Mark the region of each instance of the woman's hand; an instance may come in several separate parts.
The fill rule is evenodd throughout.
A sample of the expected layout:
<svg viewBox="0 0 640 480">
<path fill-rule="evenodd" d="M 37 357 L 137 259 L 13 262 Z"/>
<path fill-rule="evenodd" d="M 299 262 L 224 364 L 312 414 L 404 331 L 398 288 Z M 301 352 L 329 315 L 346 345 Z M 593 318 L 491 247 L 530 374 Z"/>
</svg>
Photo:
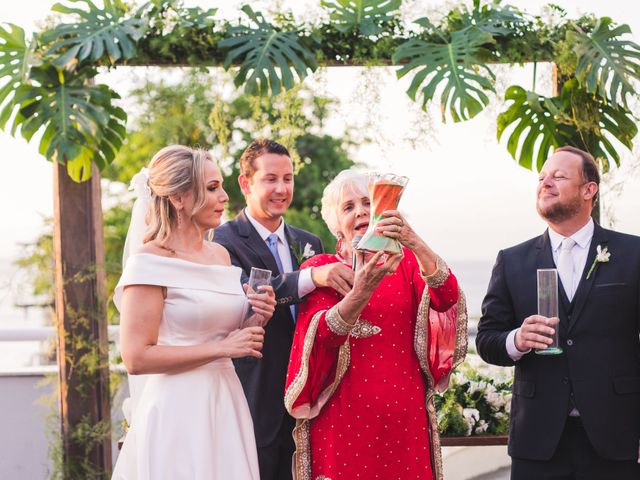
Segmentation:
<svg viewBox="0 0 640 480">
<path fill-rule="evenodd" d="M 259 326 L 254 326 L 241 329 L 237 329 L 229 333 L 225 339 L 216 343 L 221 352 L 221 356 L 232 358 L 237 358 L 250 356 L 258 358 L 262 358 L 262 351 L 264 340 L 264 329 Z"/>
<path fill-rule="evenodd" d="M 377 232 L 390 238 L 396 239 L 404 246 L 414 251 L 420 243 L 424 243 L 420 237 L 415 232 L 409 224 L 408 224 L 397 210 L 388 210 L 383 212 L 382 213 L 383 219 L 378 222 L 377 227 Z"/>
<path fill-rule="evenodd" d="M 265 285 L 257 287 L 259 292 L 255 292 L 247 283 L 242 286 L 247 294 L 248 302 L 251 306 L 254 316 L 250 322 L 252 324 L 266 325 L 273 315 L 276 306 L 275 293 L 271 285 Z"/>
<path fill-rule="evenodd" d="M 395 272 L 403 258 L 403 254 L 387 254 L 382 251 L 378 251 L 367 260 L 365 259 L 362 266 L 357 269 L 355 274 L 353 290 L 354 294 L 366 296 L 367 300 L 384 277 Z M 361 252 L 354 251 L 354 254 L 362 255 Z"/>
</svg>

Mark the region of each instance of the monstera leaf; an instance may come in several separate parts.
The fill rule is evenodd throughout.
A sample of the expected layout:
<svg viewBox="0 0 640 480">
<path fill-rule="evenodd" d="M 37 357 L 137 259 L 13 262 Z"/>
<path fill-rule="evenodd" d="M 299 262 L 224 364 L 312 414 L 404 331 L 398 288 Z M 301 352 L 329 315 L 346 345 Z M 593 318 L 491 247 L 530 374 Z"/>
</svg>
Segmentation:
<svg viewBox="0 0 640 480">
<path fill-rule="evenodd" d="M 610 101 L 616 107 L 620 104 L 627 108 L 627 96 L 636 92 L 630 81 L 633 78 L 640 81 L 640 46 L 632 41 L 620 39 L 622 35 L 631 33 L 629 26 L 625 24 L 614 28 L 609 17 L 600 18 L 591 34 L 585 33 L 575 25 L 575 30 L 567 33 L 568 38 L 576 43 L 575 50 L 578 57 L 578 64 L 576 70 L 576 76 L 588 91 Z"/>
<path fill-rule="evenodd" d="M 39 147 L 39 152 L 50 160 L 66 164 L 69 175 L 76 181 L 84 181 L 91 176 L 91 163 L 94 162 L 101 169 L 112 161 L 121 145 L 125 134 L 126 113 L 121 109 L 112 105 L 112 100 L 119 97 L 105 85 L 92 86 L 84 84 L 88 75 L 71 75 L 62 70 L 52 66 L 33 68 L 31 72 L 31 83 L 19 86 L 15 93 L 15 101 L 20 107 L 15 119 L 13 133 L 18 129 L 24 138 L 29 142 L 37 131 L 43 131 Z"/>
<path fill-rule="evenodd" d="M 394 14 L 398 12 L 401 4 L 401 0 L 342 0 L 328 1 L 322 0 L 321 5 L 329 10 L 331 22 L 335 25 L 336 29 L 344 33 L 353 30 L 358 30 L 364 35 L 368 36 L 378 34 L 382 29 L 382 24 L 394 18 Z"/>
<path fill-rule="evenodd" d="M 241 8 L 255 23 L 257 28 L 250 28 L 242 26 L 232 27 L 230 31 L 231 37 L 220 41 L 218 46 L 230 49 L 223 64 L 226 70 L 236 61 L 242 61 L 239 71 L 234 80 L 236 87 L 245 84 L 246 93 L 264 95 L 268 94 L 270 89 L 272 95 L 277 95 L 284 89 L 290 89 L 296 84 L 292 66 L 300 80 L 305 79 L 308 70 L 314 71 L 317 67 L 314 54 L 301 44 L 297 32 L 282 32 L 278 31 L 268 23 L 260 13 L 254 13 L 250 6 L 245 6 Z"/>
<path fill-rule="evenodd" d="M 68 14 L 75 14 L 81 19 L 76 23 L 61 24 L 45 32 L 40 39 L 45 43 L 52 43 L 48 50 L 46 55 L 58 55 L 53 64 L 61 68 L 71 68 L 77 63 L 89 58 L 94 63 L 100 59 L 106 54 L 111 64 L 120 59 L 131 59 L 135 54 L 137 40 L 143 36 L 146 28 L 146 21 L 139 18 L 125 18 L 124 13 L 124 8 L 119 0 L 104 0 L 104 9 L 100 9 L 90 0 L 66 0 L 73 3 L 82 3 L 89 9 L 72 8 L 59 3 L 55 4 L 51 9 L 57 12 Z"/>
<path fill-rule="evenodd" d="M 582 89 L 575 78 L 564 84 L 561 94 L 557 97 L 546 98 L 517 86 L 508 87 L 504 98 L 513 102 L 506 111 L 499 115 L 497 133 L 499 140 L 507 129 L 513 127 L 507 142 L 507 149 L 513 158 L 525 168 L 540 170 L 545 161 L 555 147 L 571 145 L 590 152 L 602 165 L 603 171 L 607 171 L 613 163 L 619 165 L 620 157 L 610 139 L 614 138 L 628 148 L 632 149 L 632 140 L 636 135 L 638 130 L 630 111 L 607 104 L 604 100 Z"/>
<path fill-rule="evenodd" d="M 8 24 L 6 28 L 0 25 L 0 81 L 4 81 L 0 85 L 0 129 L 4 129 L 7 122 L 15 110 L 14 93 L 16 88 L 27 80 L 31 66 L 41 62 L 34 54 L 36 44 L 35 37 L 27 43 L 24 30 L 16 25 Z"/>
<path fill-rule="evenodd" d="M 630 111 L 619 105 L 615 106 L 600 97 L 589 92 L 582 87 L 576 79 L 571 79 L 564 84 L 559 100 L 563 113 L 562 121 L 566 124 L 565 130 L 570 136 L 567 143 L 590 152 L 601 164 L 603 171 L 608 171 L 613 163 L 620 165 L 620 156 L 611 140 L 615 139 L 631 151 L 633 147 L 633 138 L 637 135 L 638 127 Z"/>
<path fill-rule="evenodd" d="M 397 71 L 397 77 L 402 77 L 413 70 L 418 69 L 407 92 L 414 101 L 419 88 L 425 84 L 421 89 L 423 97 L 423 110 L 441 88 L 440 102 L 444 122 L 447 109 L 455 122 L 467 120 L 481 112 L 490 101 L 485 91 L 494 91 L 493 82 L 495 75 L 478 57 L 483 45 L 494 42 L 493 36 L 476 28 L 469 28 L 451 33 L 450 42 L 441 44 L 428 42 L 418 39 L 412 39 L 400 45 L 393 55 L 392 59 L 395 65 L 406 59 L 407 63 Z M 427 19 L 420 19 L 416 23 L 428 27 L 432 26 Z M 486 75 L 482 75 L 479 71 L 484 71 Z"/>
<path fill-rule="evenodd" d="M 460 20 L 464 27 L 476 27 L 483 31 L 495 36 L 504 36 L 509 35 L 512 31 L 512 26 L 525 22 L 522 12 L 510 5 L 501 5 L 499 0 L 495 0 L 489 3 L 483 3 L 479 0 L 473 0 L 473 7 L 470 11 L 466 6 L 462 6 Z"/>
<path fill-rule="evenodd" d="M 511 155 L 519 164 L 528 169 L 540 170 L 553 148 L 566 144 L 566 137 L 562 132 L 561 126 L 556 120 L 556 116 L 562 113 L 556 104 L 550 99 L 541 96 L 534 92 L 525 91 L 521 86 L 510 86 L 505 93 L 505 99 L 513 102 L 506 111 L 498 115 L 497 124 L 497 136 L 499 141 L 508 127 L 515 126 L 509 137 L 507 144 L 507 149 Z"/>
</svg>

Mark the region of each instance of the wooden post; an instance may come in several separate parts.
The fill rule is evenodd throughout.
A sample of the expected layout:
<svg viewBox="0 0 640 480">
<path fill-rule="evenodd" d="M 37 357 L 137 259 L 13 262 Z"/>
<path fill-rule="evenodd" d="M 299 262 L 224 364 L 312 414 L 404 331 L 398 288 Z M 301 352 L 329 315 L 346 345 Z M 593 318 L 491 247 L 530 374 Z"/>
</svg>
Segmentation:
<svg viewBox="0 0 640 480">
<path fill-rule="evenodd" d="M 68 176 L 66 166 L 53 162 L 54 194 L 55 305 L 58 334 L 58 351 L 62 445 L 65 478 L 89 478 L 102 479 L 110 477 L 111 462 L 109 372 L 105 290 L 104 254 L 100 178 L 98 170 L 94 168 L 90 180 L 78 184 Z M 97 437 L 87 434 L 97 429 L 106 433 Z"/>
<path fill-rule="evenodd" d="M 557 64 L 553 62 L 552 67 L 552 80 L 553 90 L 552 95 L 555 97 L 559 96 L 560 93 L 564 84 L 563 79 L 559 76 L 558 71 Z M 601 216 L 601 203 L 599 199 L 598 202 L 594 205 L 591 215 L 594 221 L 599 224 Z M 575 145 L 576 147 L 581 148 L 579 145 Z M 599 191 L 599 198 L 601 193 Z M 582 148 L 584 151 L 584 146 Z"/>
</svg>

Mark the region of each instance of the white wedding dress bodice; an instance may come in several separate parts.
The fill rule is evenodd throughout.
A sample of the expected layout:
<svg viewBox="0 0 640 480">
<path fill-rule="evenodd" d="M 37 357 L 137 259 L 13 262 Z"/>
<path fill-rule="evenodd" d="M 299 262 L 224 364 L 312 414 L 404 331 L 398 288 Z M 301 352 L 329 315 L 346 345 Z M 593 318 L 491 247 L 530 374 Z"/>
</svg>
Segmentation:
<svg viewBox="0 0 640 480">
<path fill-rule="evenodd" d="M 224 358 L 184 372 L 169 374 L 155 374 L 130 377 L 131 402 L 130 427 L 111 478 L 119 480 L 259 480 L 258 463 L 252 421 L 243 390 L 230 359 Z M 225 338 L 230 332 L 238 328 L 247 302 L 240 281 L 241 269 L 235 266 L 207 265 L 150 254 L 138 253 L 129 258 L 115 292 L 114 301 L 119 309 L 124 288 L 129 285 L 154 285 L 166 287 L 166 297 L 159 329 L 158 345 L 194 345 Z"/>
</svg>

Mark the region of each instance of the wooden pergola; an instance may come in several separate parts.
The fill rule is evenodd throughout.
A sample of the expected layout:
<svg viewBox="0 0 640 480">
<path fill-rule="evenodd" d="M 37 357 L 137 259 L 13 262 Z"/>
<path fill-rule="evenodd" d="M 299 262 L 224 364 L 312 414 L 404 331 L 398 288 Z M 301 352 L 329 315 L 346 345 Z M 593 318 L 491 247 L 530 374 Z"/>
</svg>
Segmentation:
<svg viewBox="0 0 640 480">
<path fill-rule="evenodd" d="M 30 124 L 48 91 L 70 90 L 74 74 L 81 75 L 79 66 L 126 65 L 151 66 L 174 65 L 239 67 L 235 82 L 255 94 L 272 95 L 291 87 L 320 65 L 399 65 L 399 76 L 416 73 L 408 94 L 413 98 L 422 95 L 424 105 L 434 101 L 437 89 L 442 107 L 455 122 L 471 119 L 487 105 L 493 73 L 479 74 L 492 63 L 555 62 L 551 46 L 541 40 L 520 57 L 507 54 L 535 37 L 522 13 L 512 7 L 488 3 L 471 9 L 457 8 L 452 13 L 463 19 L 435 26 L 420 18 L 421 33 L 397 32 L 399 0 L 370 0 L 373 9 L 365 11 L 360 2 L 323 3 L 330 13 L 330 23 L 317 28 L 323 35 L 318 44 L 311 33 L 285 19 L 282 25 L 272 25 L 249 7 L 242 8 L 253 26 L 225 24 L 224 33 L 213 33 L 215 11 L 180 8 L 178 24 L 193 40 L 193 51 L 168 34 L 167 42 L 175 42 L 175 52 L 158 47 L 164 36 L 148 25 L 162 16 L 162 8 L 146 4 L 136 12 L 127 12 L 116 3 L 106 0 L 104 10 L 85 0 L 86 10 L 58 7 L 60 12 L 73 14 L 81 19 L 45 30 L 35 43 L 19 39 L 15 29 L 0 29 L 0 79 L 9 76 L 11 80 L 0 89 L 0 127 L 4 129 L 11 117 L 14 133 L 20 130 L 29 140 L 35 131 L 45 129 L 41 150 L 53 163 L 54 196 L 55 308 L 57 318 L 61 425 L 65 459 L 83 459 L 95 467 L 95 478 L 106 478 L 111 468 L 111 440 L 106 436 L 89 445 L 74 434 L 79 427 L 97 425 L 110 428 L 109 372 L 102 213 L 99 169 L 112 160 L 124 137 L 122 115 L 96 91 L 94 98 L 106 117 L 71 121 L 58 115 Z M 624 118 L 627 94 L 636 94 L 628 88 L 628 78 L 616 77 L 615 64 L 606 68 L 594 62 L 585 46 L 589 41 L 614 42 L 629 31 L 606 23 L 591 24 L 567 21 L 566 31 L 574 24 L 580 52 L 575 77 L 553 67 L 555 91 L 548 105 L 538 97 L 528 100 L 538 119 L 539 134 L 520 131 L 510 136 L 510 152 L 518 162 L 533 169 L 540 166 L 548 153 L 562 141 L 585 137 L 581 131 L 558 130 L 553 118 L 562 114 L 562 93 L 576 77 L 583 83 L 572 86 L 588 92 L 603 112 L 612 107 Z M 442 445 L 505 445 L 507 437 L 442 438 Z M 620 159 L 597 136 L 592 149 L 604 167 Z M 640 68 L 633 58 L 640 48 L 630 41 L 623 49 L 640 79 Z M 613 136 L 629 147 L 638 127 L 634 130 Z M 30 62 L 38 51 L 48 70 Z M 64 127 L 79 132 L 76 138 L 61 127 L 57 119 L 65 120 Z M 50 72 L 57 72 L 59 82 L 44 79 Z M 85 122 L 93 121 L 92 138 L 88 137 Z M 71 105 L 79 115 L 83 105 L 79 100 Z M 450 86 L 460 79 L 468 84 L 461 87 Z M 69 137 L 55 143 L 60 131 Z M 439 55 L 450 51 L 451 63 Z M 77 77 L 86 85 L 94 77 Z M 596 34 L 608 36 L 603 40 L 593 40 Z M 357 42 L 361 42 L 364 53 L 358 54 Z M 15 57 L 23 61 L 16 72 Z M 612 78 L 619 88 L 609 89 Z M 502 129 L 510 124 L 505 115 Z M 82 141 L 90 142 L 85 152 Z"/>
</svg>

